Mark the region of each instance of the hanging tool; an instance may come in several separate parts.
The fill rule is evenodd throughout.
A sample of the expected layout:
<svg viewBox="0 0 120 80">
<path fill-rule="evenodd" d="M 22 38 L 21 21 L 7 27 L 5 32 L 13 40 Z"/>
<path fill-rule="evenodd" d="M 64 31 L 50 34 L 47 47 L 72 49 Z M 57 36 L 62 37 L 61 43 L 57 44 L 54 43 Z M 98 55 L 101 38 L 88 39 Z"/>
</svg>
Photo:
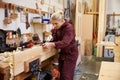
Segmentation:
<svg viewBox="0 0 120 80">
<path fill-rule="evenodd" d="M 44 0 L 41 0 L 41 4 L 43 5 L 44 4 Z"/>
<path fill-rule="evenodd" d="M 27 30 L 30 26 L 28 19 L 28 9 L 26 9 L 26 28 Z"/>
<path fill-rule="evenodd" d="M 16 6 L 14 5 L 12 6 L 13 12 L 11 15 L 11 18 L 14 19 L 18 18 L 18 14 L 16 12 Z"/>
<path fill-rule="evenodd" d="M 12 21 L 8 13 L 8 6 L 9 8 L 8 4 L 5 4 L 5 10 L 4 15 L 5 13 L 5 18 L 3 22 L 5 23 L 3 24 L 8 24 L 12 23 Z"/>
<path fill-rule="evenodd" d="M 18 37 L 21 37 L 21 30 L 18 26 L 18 28 L 16 32 L 18 33 Z"/>
<path fill-rule="evenodd" d="M 115 26 L 115 12 L 113 12 L 113 18 L 112 25 L 114 29 Z"/>
<path fill-rule="evenodd" d="M 12 13 L 12 5 L 13 4 L 9 3 L 9 11 L 10 17 L 12 20 L 12 15 L 11 17 Z"/>
</svg>

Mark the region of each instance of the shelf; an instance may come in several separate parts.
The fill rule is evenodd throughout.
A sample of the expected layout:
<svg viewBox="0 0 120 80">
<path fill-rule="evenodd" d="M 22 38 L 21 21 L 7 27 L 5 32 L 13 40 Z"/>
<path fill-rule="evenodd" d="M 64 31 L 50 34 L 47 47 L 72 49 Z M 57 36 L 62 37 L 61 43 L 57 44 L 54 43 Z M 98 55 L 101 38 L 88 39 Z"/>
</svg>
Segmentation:
<svg viewBox="0 0 120 80">
<path fill-rule="evenodd" d="M 17 5 L 15 4 L 11 4 L 11 5 L 20 7 L 20 8 L 23 12 L 24 8 L 28 9 L 29 13 L 31 13 L 38 14 L 38 10 L 36 9 L 29 8 L 22 6 Z M 5 8 L 5 5 L 9 5 L 9 3 L 4 2 L 0 1 L 0 8 Z M 41 13 L 48 13 L 46 12 L 42 11 L 44 12 Z M 9 9 L 9 8 L 8 7 L 8 9 Z"/>
<path fill-rule="evenodd" d="M 92 14 L 90 15 L 94 14 L 92 15 L 98 15 L 100 13 L 98 12 L 85 12 L 85 14 Z"/>
<path fill-rule="evenodd" d="M 120 14 L 107 14 L 107 16 L 120 16 Z"/>
<path fill-rule="evenodd" d="M 40 12 L 36 9 L 29 8 L 22 6 L 20 6 L 15 4 L 11 4 L 11 5 L 20 7 L 20 8 L 23 12 L 24 8 L 28 9 L 28 12 L 31 13 L 38 14 Z M 0 4 L 0 8 L 5 8 L 5 5 L 9 5 L 9 3 L 3 2 L 1 0 Z M 48 13 L 52 14 L 52 13 L 44 11 L 41 11 L 42 14 L 48 14 Z M 8 9 L 9 9 L 9 8 L 8 7 Z"/>
<path fill-rule="evenodd" d="M 31 22 L 31 24 L 38 24 L 43 25 L 47 25 L 47 23 L 43 23 L 37 22 Z"/>
</svg>

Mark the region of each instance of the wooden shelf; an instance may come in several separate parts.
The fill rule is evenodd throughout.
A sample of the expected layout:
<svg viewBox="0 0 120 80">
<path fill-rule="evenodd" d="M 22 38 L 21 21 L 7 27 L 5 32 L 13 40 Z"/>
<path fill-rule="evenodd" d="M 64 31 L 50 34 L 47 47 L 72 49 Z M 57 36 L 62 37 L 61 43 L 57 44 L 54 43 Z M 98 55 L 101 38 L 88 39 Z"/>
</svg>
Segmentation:
<svg viewBox="0 0 120 80">
<path fill-rule="evenodd" d="M 22 11 L 24 10 L 24 8 L 28 9 L 29 13 L 38 14 L 40 12 L 36 9 L 28 8 L 23 6 L 15 5 L 17 4 L 13 4 L 11 5 L 18 6 L 19 6 Z M 5 4 L 6 5 L 10 4 L 5 2 L 0 1 L 0 8 L 5 8 Z M 43 11 L 40 13 L 45 14 L 49 13 L 50 12 Z M 52 14 L 52 13 L 51 12 L 51 14 Z"/>
<path fill-rule="evenodd" d="M 107 14 L 107 16 L 120 16 L 120 14 Z"/>
<path fill-rule="evenodd" d="M 31 24 L 38 24 L 43 25 L 47 25 L 47 23 L 43 23 L 37 22 L 31 22 Z"/>
<path fill-rule="evenodd" d="M 90 15 L 94 14 L 92 15 L 98 15 L 100 13 L 98 12 L 85 12 L 85 14 L 92 14 Z"/>
<path fill-rule="evenodd" d="M 21 10 L 24 10 L 24 8 L 29 9 L 27 10 L 31 13 L 38 14 L 38 10 L 37 9 L 27 8 L 26 7 L 13 4 L 11 5 L 18 6 L 19 6 Z M 4 2 L 0 1 L 0 8 L 5 8 L 5 5 L 9 5 L 9 3 Z"/>
</svg>

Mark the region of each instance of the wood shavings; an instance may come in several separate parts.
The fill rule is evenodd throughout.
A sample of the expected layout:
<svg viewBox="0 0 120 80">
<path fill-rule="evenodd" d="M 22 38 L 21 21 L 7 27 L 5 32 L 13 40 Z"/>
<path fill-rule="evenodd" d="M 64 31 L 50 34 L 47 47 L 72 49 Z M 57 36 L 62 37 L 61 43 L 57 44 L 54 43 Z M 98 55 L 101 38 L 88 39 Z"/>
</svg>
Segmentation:
<svg viewBox="0 0 120 80">
<path fill-rule="evenodd" d="M 9 58 L 4 58 L 3 62 L 8 63 L 9 63 Z"/>
<path fill-rule="evenodd" d="M 1 53 L 0 56 L 5 56 L 3 57 L 8 58 L 11 53 L 12 52 L 3 52 L 5 53 Z"/>
<path fill-rule="evenodd" d="M 4 60 L 6 58 L 4 56 L 0 56 L 0 61 Z"/>
<path fill-rule="evenodd" d="M 13 80 L 14 78 L 13 69 L 14 71 L 13 60 L 13 54 L 12 52 L 9 56 L 9 60 L 10 72 L 10 79 L 8 80 Z"/>
</svg>

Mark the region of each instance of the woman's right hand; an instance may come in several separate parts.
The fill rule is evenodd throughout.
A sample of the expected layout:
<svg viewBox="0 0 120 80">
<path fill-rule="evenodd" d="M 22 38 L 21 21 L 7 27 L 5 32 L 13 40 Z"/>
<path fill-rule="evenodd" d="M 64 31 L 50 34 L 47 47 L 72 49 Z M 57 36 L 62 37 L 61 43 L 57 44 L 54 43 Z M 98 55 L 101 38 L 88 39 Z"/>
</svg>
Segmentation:
<svg viewBox="0 0 120 80">
<path fill-rule="evenodd" d="M 55 44 L 52 42 L 47 42 L 42 45 L 44 49 L 48 49 L 52 47 L 55 47 Z"/>
</svg>

